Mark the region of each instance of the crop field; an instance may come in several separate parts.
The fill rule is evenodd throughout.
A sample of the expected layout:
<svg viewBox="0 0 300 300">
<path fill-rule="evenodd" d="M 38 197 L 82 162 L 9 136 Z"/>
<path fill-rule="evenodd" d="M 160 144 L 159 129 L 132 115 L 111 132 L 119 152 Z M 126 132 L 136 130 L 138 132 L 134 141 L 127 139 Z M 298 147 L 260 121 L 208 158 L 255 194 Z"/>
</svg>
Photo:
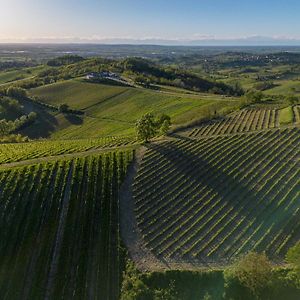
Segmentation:
<svg viewBox="0 0 300 300">
<path fill-rule="evenodd" d="M 0 293 L 2 299 L 118 299 L 121 273 L 124 267 L 123 256 L 120 244 L 118 214 L 119 216 L 118 188 L 126 172 L 127 167 L 133 156 L 132 151 L 106 153 L 101 155 L 32 165 L 27 167 L 6 169 L 0 172 L 0 242 Z"/>
<path fill-rule="evenodd" d="M 39 72 L 44 69 L 44 66 L 37 66 L 39 67 L 26 68 L 17 70 L 13 70 L 0 72 L 0 84 L 4 84 L 6 83 L 31 77 L 35 75 Z"/>
<path fill-rule="evenodd" d="M 21 161 L 25 160 L 58 155 L 67 154 L 78 152 L 82 152 L 104 148 L 132 145 L 136 142 L 132 137 L 106 137 L 108 138 L 91 139 L 69 140 L 50 140 L 33 142 L 23 143 L 18 143 L 0 144 L 0 164 Z"/>
<path fill-rule="evenodd" d="M 37 97 L 42 101 L 54 105 L 65 103 L 71 107 L 84 111 L 84 115 L 73 121 L 60 114 L 56 116 L 52 123 L 56 124 L 50 136 L 54 138 L 74 138 L 82 136 L 93 137 L 99 137 L 109 135 L 127 135 L 134 134 L 134 124 L 144 113 L 167 113 L 172 118 L 172 122 L 174 126 L 185 124 L 205 117 L 209 109 L 220 112 L 225 112 L 229 110 L 234 109 L 240 105 L 240 100 L 233 98 L 223 98 L 219 96 L 212 95 L 208 97 L 207 95 L 200 96 L 176 93 L 166 93 L 139 88 L 120 87 L 86 82 L 77 79 L 48 85 L 30 90 L 30 95 Z"/>
<path fill-rule="evenodd" d="M 211 122 L 205 125 L 205 124 L 191 131 L 189 135 L 191 137 L 206 136 L 226 134 L 230 134 L 240 132 L 253 131 L 272 128 L 279 127 L 279 111 L 274 109 L 244 109 L 238 113 L 224 119 L 220 121 Z"/>
<path fill-rule="evenodd" d="M 293 106 L 293 119 L 294 123 L 299 124 L 300 122 L 300 107 L 299 105 L 297 106 Z"/>
<path fill-rule="evenodd" d="M 266 130 L 258 132 L 216 136 L 193 140 L 185 137 L 149 145 L 142 162 L 134 183 L 135 209 L 138 225 L 147 247 L 158 257 L 178 261 L 193 261 L 200 264 L 215 263 L 227 264 L 231 259 L 250 250 L 265 251 L 274 260 L 282 260 L 287 251 L 300 237 L 300 129 L 296 127 L 283 129 Z"/>
</svg>

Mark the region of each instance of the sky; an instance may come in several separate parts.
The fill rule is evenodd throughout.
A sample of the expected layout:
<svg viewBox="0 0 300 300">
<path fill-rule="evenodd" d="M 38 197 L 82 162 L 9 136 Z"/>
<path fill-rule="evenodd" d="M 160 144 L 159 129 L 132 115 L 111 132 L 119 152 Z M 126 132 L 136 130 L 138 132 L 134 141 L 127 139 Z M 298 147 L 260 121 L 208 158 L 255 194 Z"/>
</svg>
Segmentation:
<svg viewBox="0 0 300 300">
<path fill-rule="evenodd" d="M 0 42 L 55 41 L 67 42 L 72 41 L 91 42 L 133 40 L 141 41 L 145 40 L 178 41 L 183 43 L 188 41 L 217 40 L 256 39 L 252 37 L 261 37 L 281 42 L 293 40 L 300 41 L 300 0 L 294 0 L 159 0 L 32 0 L 0 0 Z"/>
</svg>

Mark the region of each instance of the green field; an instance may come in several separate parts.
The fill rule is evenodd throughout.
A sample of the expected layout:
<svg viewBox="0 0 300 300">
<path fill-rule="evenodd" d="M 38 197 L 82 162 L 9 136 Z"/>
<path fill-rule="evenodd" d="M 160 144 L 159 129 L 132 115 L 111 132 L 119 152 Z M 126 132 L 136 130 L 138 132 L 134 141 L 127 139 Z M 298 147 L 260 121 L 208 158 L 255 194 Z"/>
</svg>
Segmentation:
<svg viewBox="0 0 300 300">
<path fill-rule="evenodd" d="M 206 117 L 208 110 L 217 111 L 220 113 L 239 107 L 240 103 L 236 99 L 228 98 L 223 98 L 219 96 L 199 96 L 176 93 L 166 93 L 136 88 L 130 88 L 91 83 L 84 82 L 80 80 L 72 80 L 45 86 L 31 90 L 30 94 L 49 104 L 58 105 L 62 103 L 66 103 L 72 108 L 80 109 L 86 113 L 83 118 L 78 117 L 78 120 L 69 120 L 61 114 L 55 115 L 56 128 L 50 135 L 57 138 L 90 137 L 96 137 L 110 135 L 127 135 L 134 134 L 134 125 L 137 119 L 147 112 L 160 113 L 167 113 L 172 119 L 174 126 L 182 125 Z"/>
<path fill-rule="evenodd" d="M 109 153 L 70 160 L 61 160 L 19 168 L 10 168 L 0 171 L 0 185 L 1 189 L 0 202 L 1 223 L 0 238 L 1 242 L 0 253 L 0 293 L 2 299 L 119 299 L 121 277 L 124 266 L 124 253 L 121 247 L 118 216 L 119 215 L 118 190 L 133 155 L 133 151 Z"/>
<path fill-rule="evenodd" d="M 157 256 L 170 261 L 181 260 L 198 264 L 213 263 L 226 264 L 233 258 L 250 250 L 265 251 L 272 258 L 282 260 L 288 248 L 299 239 L 300 217 L 299 197 L 300 193 L 299 166 L 300 144 L 300 132 L 298 127 L 293 129 L 264 131 L 250 134 L 236 134 L 203 138 L 197 140 L 181 139 L 149 145 L 134 184 L 134 197 L 138 224 L 146 244 Z"/>
<path fill-rule="evenodd" d="M 294 116 L 292 106 L 291 108 L 290 106 L 280 110 L 280 112 L 279 119 L 281 124 L 289 124 L 293 123 L 294 119 Z"/>
<path fill-rule="evenodd" d="M 27 68 L 0 72 L 0 85 L 3 84 L 11 82 L 28 78 L 35 76 L 37 73 L 44 69 L 44 66 L 39 66 L 37 67 Z"/>
<path fill-rule="evenodd" d="M 100 150 L 104 148 L 114 147 L 119 147 L 133 144 L 137 141 L 129 137 L 109 137 L 105 138 L 93 139 L 69 140 L 64 140 L 50 141 L 48 140 L 32 142 L 22 143 L 18 143 L 0 144 L 0 165 L 4 163 L 9 163 L 52 156 L 53 156 L 90 151 Z"/>
<path fill-rule="evenodd" d="M 187 51 L 177 46 L 171 56 L 168 47 L 147 52 L 148 59 L 128 58 L 126 45 L 118 56 L 113 48 L 103 49 L 110 58 L 67 55 L 47 63 L 48 58 L 67 52 L 65 46 L 49 45 L 46 51 L 40 46 L 31 55 L 16 53 L 22 59 L 0 57 L 0 67 L 6 71 L 0 72 L 1 99 L 0 146 L 0 300 L 38 299 L 161 300 L 268 300 L 299 300 L 300 291 L 293 264 L 287 258 L 288 251 L 300 241 L 300 111 L 299 98 L 300 54 L 285 52 L 270 54 L 258 49 L 254 52 L 219 50 L 197 51 L 192 47 Z M 255 258 L 265 254 L 266 264 L 257 265 L 257 261 L 246 262 L 250 272 L 240 272 L 253 285 L 259 279 L 259 295 L 237 276 L 240 266 L 236 263 L 253 251 Z M 154 122 L 143 131 L 156 131 L 148 141 L 135 132 L 143 122 L 135 123 L 147 113 L 154 113 Z M 103 78 L 103 73 L 94 76 L 98 79 L 88 81 L 83 79 L 88 73 L 110 71 L 130 82 L 131 86 L 117 84 L 117 80 Z M 172 124 L 160 122 L 159 114 L 170 115 Z M 78 52 L 81 47 L 95 51 L 96 46 L 76 45 Z M 138 56 L 146 46 L 136 46 L 134 53 Z M 256 277 L 262 266 L 269 273 Z"/>
<path fill-rule="evenodd" d="M 256 131 L 263 130 L 271 128 L 279 127 L 279 111 L 274 109 L 244 109 L 227 117 L 220 120 L 210 121 L 206 122 L 199 126 L 187 131 L 190 137 L 199 137 L 204 136 L 219 135 L 230 134 L 240 132 Z"/>
</svg>

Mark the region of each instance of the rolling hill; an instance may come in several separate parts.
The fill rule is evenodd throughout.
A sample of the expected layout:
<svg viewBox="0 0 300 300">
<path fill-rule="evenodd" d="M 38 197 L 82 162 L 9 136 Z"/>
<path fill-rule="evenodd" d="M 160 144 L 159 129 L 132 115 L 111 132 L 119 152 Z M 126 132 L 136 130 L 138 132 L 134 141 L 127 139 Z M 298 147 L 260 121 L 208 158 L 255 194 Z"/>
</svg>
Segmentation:
<svg viewBox="0 0 300 300">
<path fill-rule="evenodd" d="M 225 98 L 221 96 L 187 94 L 178 92 L 162 92 L 139 88 L 122 87 L 91 83 L 80 80 L 70 80 L 41 87 L 30 90 L 30 95 L 39 99 L 39 101 L 56 106 L 64 103 L 69 105 L 71 108 L 80 110 L 84 112 L 84 116 L 71 116 L 50 112 L 50 117 L 53 118 L 53 130 L 49 132 L 50 137 L 57 138 L 98 137 L 112 135 L 130 135 L 134 134 L 134 125 L 137 119 L 147 112 L 162 113 L 166 113 L 171 116 L 172 120 L 174 126 L 180 126 L 190 122 L 205 118 L 211 112 L 225 113 L 239 106 L 240 102 L 234 98 Z M 24 132 L 30 136 L 30 131 Z"/>
</svg>

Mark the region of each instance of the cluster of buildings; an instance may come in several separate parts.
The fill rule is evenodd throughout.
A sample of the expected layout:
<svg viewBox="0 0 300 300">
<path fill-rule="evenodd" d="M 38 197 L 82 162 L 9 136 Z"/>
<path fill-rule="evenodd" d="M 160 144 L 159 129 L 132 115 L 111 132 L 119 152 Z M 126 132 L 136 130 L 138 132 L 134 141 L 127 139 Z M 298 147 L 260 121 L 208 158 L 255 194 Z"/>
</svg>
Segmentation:
<svg viewBox="0 0 300 300">
<path fill-rule="evenodd" d="M 120 77 L 116 74 L 112 72 L 106 71 L 102 71 L 104 72 L 95 72 L 89 73 L 86 77 L 86 79 L 90 80 L 97 79 L 120 79 Z"/>
</svg>

